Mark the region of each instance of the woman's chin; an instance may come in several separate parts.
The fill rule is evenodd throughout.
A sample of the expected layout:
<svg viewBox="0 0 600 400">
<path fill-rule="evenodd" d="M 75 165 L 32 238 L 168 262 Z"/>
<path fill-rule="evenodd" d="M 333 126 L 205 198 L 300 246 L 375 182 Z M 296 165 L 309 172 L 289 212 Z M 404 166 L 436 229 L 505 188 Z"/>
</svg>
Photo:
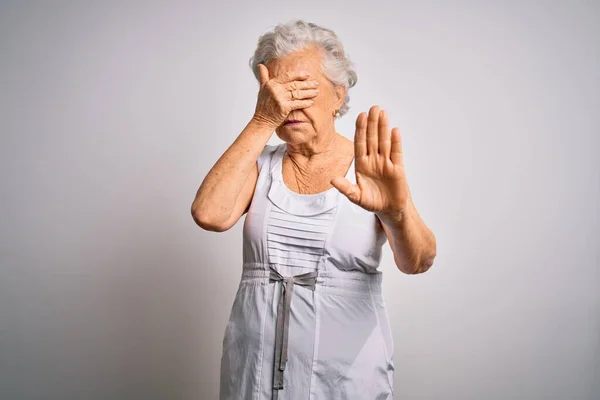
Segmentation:
<svg viewBox="0 0 600 400">
<path fill-rule="evenodd" d="M 282 127 L 275 132 L 279 138 L 287 143 L 292 144 L 298 144 L 306 142 L 309 136 L 300 131 L 296 130 L 289 130 Z"/>
</svg>

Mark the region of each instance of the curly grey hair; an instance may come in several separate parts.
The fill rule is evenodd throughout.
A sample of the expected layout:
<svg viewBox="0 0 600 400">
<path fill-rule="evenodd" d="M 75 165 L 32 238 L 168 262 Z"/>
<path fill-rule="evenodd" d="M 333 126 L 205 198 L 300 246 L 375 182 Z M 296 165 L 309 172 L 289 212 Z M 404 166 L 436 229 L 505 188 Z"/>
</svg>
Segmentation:
<svg viewBox="0 0 600 400">
<path fill-rule="evenodd" d="M 325 51 L 321 64 L 322 71 L 327 78 L 335 87 L 346 86 L 346 95 L 343 104 L 338 111 L 340 117 L 347 113 L 349 109 L 349 89 L 357 83 L 357 75 L 354 69 L 354 65 L 347 56 L 344 51 L 342 43 L 334 32 L 318 25 L 300 20 L 293 20 L 284 24 L 279 24 L 272 30 L 260 36 L 257 47 L 254 54 L 249 61 L 250 66 L 256 78 L 260 83 L 260 75 L 257 64 L 265 64 L 271 60 L 284 57 L 293 52 L 303 50 L 306 46 L 317 45 Z"/>
</svg>

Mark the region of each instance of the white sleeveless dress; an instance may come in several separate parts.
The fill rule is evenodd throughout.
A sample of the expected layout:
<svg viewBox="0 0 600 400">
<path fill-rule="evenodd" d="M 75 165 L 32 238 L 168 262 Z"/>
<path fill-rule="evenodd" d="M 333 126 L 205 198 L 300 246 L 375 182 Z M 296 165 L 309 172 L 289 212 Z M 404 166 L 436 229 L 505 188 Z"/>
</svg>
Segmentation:
<svg viewBox="0 0 600 400">
<path fill-rule="evenodd" d="M 382 247 L 387 239 L 374 214 L 352 203 L 334 188 L 315 194 L 302 195 L 292 191 L 283 183 L 282 162 L 287 143 L 266 145 L 258 160 L 259 175 L 252 201 L 244 222 L 243 233 L 243 265 L 241 278 L 224 336 L 220 375 L 220 400 L 347 400 L 381 400 L 393 398 L 394 346 L 386 307 L 381 290 L 382 273 L 378 269 Z M 356 184 L 353 162 L 345 177 Z"/>
</svg>

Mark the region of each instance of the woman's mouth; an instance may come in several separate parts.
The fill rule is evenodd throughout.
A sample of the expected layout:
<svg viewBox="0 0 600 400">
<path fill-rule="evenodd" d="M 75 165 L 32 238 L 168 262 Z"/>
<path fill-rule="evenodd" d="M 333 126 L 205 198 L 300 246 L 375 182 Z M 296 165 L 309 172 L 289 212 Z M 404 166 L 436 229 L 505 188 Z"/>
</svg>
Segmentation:
<svg viewBox="0 0 600 400">
<path fill-rule="evenodd" d="M 284 125 L 295 125 L 303 123 L 303 121 L 291 120 L 286 122 L 285 121 Z"/>
</svg>

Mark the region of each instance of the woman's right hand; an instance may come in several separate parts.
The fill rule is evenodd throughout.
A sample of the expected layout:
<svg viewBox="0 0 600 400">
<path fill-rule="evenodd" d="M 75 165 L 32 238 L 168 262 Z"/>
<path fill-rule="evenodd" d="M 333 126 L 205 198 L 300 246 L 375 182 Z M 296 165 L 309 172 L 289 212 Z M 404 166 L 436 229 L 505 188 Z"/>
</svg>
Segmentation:
<svg viewBox="0 0 600 400">
<path fill-rule="evenodd" d="M 292 110 L 310 107 L 315 102 L 312 98 L 317 96 L 319 92 L 317 88 L 319 81 L 310 79 L 310 72 L 294 71 L 287 72 L 277 77 L 270 79 L 268 70 L 266 66 L 262 64 L 258 64 L 260 76 L 260 89 L 258 95 L 257 103 L 253 119 L 259 122 L 275 129 L 284 123 L 289 114 Z"/>
</svg>

